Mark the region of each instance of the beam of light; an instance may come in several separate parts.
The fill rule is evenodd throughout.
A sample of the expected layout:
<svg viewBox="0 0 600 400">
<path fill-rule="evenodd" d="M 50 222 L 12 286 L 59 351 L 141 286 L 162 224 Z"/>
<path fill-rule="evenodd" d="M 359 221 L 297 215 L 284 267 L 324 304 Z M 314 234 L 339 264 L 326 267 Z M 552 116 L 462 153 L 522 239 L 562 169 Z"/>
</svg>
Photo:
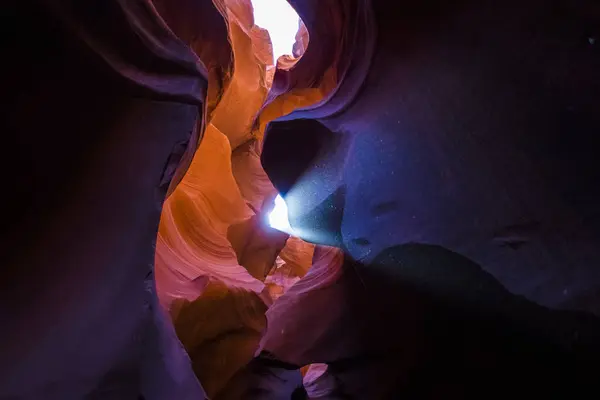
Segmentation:
<svg viewBox="0 0 600 400">
<path fill-rule="evenodd" d="M 292 230 L 288 218 L 288 209 L 286 204 L 283 198 L 278 194 L 274 201 L 274 208 L 268 216 L 269 225 L 273 228 L 286 233 L 291 234 Z"/>
<path fill-rule="evenodd" d="M 300 19 L 297 13 L 290 5 L 287 0 L 251 0 L 254 11 L 254 20 L 256 25 L 264 29 L 268 30 L 272 45 L 274 64 L 276 64 L 280 56 L 285 55 L 293 55 L 293 47 L 296 41 L 296 35 L 300 26 Z"/>
</svg>

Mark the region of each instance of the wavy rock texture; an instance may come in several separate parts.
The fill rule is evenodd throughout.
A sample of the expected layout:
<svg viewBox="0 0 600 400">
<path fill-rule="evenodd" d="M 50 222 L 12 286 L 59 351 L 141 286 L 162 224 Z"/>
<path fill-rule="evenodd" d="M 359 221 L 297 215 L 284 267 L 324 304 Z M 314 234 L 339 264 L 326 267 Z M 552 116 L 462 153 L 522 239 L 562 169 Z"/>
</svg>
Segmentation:
<svg viewBox="0 0 600 400">
<path fill-rule="evenodd" d="M 215 103 L 201 143 L 187 173 L 173 194 L 164 204 L 157 243 L 156 262 L 157 285 L 162 304 L 168 308 L 174 298 L 186 298 L 191 300 L 200 295 L 207 279 L 215 279 L 228 284 L 260 293 L 264 286 L 249 270 L 263 256 L 269 269 L 274 263 L 280 239 L 265 240 L 265 232 L 270 230 L 260 221 L 276 193 L 260 163 L 260 127 L 256 122 L 272 83 L 274 69 L 268 32 L 253 24 L 252 10 L 250 1 L 225 1 L 215 3 L 226 20 L 233 58 L 231 78 L 225 82 L 209 83 L 209 86 L 226 86 L 224 92 L 216 99 L 209 99 L 209 103 Z M 299 271 L 307 271 L 311 259 L 293 254 L 302 250 L 292 243 L 284 253 Z M 293 60 L 287 56 L 285 67 L 291 68 Z M 298 37 L 304 38 L 302 46 L 306 48 L 306 32 Z M 252 224 L 245 223 L 253 216 L 257 216 Z M 239 263 L 245 253 L 246 265 Z M 186 25 L 173 17 L 174 23 Z M 252 252 L 256 261 L 248 260 Z"/>
<path fill-rule="evenodd" d="M 242 374 L 230 384 L 236 387 L 236 381 L 245 382 L 245 367 L 256 353 L 267 322 L 265 315 L 267 307 L 306 274 L 313 262 L 314 246 L 296 238 L 291 238 L 266 226 L 266 214 L 271 208 L 276 191 L 262 167 L 260 157 L 265 118 L 272 119 L 321 97 L 322 89 L 316 88 L 317 97 L 291 93 L 286 100 L 270 102 L 270 111 L 261 113 L 275 75 L 268 32 L 254 25 L 249 1 L 224 1 L 215 3 L 226 20 L 233 59 L 229 72 L 221 73 L 221 79 L 209 69 L 209 117 L 201 143 L 183 180 L 164 204 L 156 247 L 156 274 L 157 290 L 163 306 L 170 310 L 178 334 L 190 356 L 196 374 L 210 397 L 219 396 L 236 374 Z M 186 31 L 186 18 L 171 14 L 172 23 L 178 23 L 180 35 L 192 38 L 198 36 Z M 305 27 L 298 32 L 297 55 L 308 48 L 308 32 Z M 290 69 L 298 60 L 288 56 L 280 58 L 279 68 Z M 204 60 L 216 55 L 205 51 L 198 54 Z M 202 41 L 196 45 L 202 50 Z"/>
<path fill-rule="evenodd" d="M 491 391 L 506 398 L 525 387 L 542 397 L 584 397 L 575 391 L 597 390 L 600 323 L 592 314 L 558 310 L 582 310 L 598 314 L 598 172 L 592 139 L 598 128 L 598 7 L 592 1 L 410 2 L 320 0 L 290 1 L 302 19 L 292 54 L 274 60 L 269 32 L 255 24 L 250 0 L 92 0 L 86 7 L 69 0 L 9 1 L 8 72 L 0 77 L 10 105 L 2 119 L 3 157 L 8 204 L 2 226 L 3 268 L 0 315 L 7 320 L 0 332 L 0 398 L 51 399 L 111 398 L 176 399 L 294 399 L 480 398 Z M 294 228 L 324 232 L 341 248 L 314 245 L 268 228 L 264 222 L 278 190 L 288 194 Z M 22 32 L 44 39 L 46 46 L 34 47 Z"/>
</svg>

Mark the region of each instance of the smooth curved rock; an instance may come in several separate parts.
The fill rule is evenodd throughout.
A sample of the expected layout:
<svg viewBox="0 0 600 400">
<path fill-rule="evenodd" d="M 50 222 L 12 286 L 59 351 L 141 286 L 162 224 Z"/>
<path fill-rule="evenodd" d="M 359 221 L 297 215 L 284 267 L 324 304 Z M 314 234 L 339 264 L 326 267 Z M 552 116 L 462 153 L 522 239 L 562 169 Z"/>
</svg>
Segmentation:
<svg viewBox="0 0 600 400">
<path fill-rule="evenodd" d="M 600 174 L 591 143 L 600 126 L 597 110 L 600 89 L 598 49 L 587 40 L 599 24 L 597 5 L 587 1 L 568 2 L 518 1 L 449 4 L 432 0 L 421 4 L 392 5 L 382 1 L 372 1 L 378 31 L 376 51 L 362 90 L 354 97 L 347 95 L 343 85 L 356 86 L 355 81 L 342 82 L 330 108 L 322 102 L 320 107 L 291 114 L 284 119 L 314 118 L 334 134 L 349 142 L 340 157 L 336 140 L 318 158 L 305 163 L 301 178 L 287 194 L 289 203 L 315 197 L 319 201 L 296 210 L 297 224 L 302 229 L 335 223 L 329 234 L 355 258 L 368 261 L 388 247 L 413 242 L 440 245 L 474 259 L 512 292 L 553 308 L 586 310 L 599 314 L 600 262 L 597 244 L 600 240 L 597 181 Z M 267 130 L 265 148 L 276 135 L 304 137 L 307 121 L 274 122 Z M 296 176 L 274 180 L 275 187 L 284 187 L 296 181 Z M 316 179 L 324 189 L 321 197 L 315 196 L 312 184 Z M 358 56 L 350 62 L 358 66 L 365 62 Z M 340 103 L 345 105 L 341 113 L 332 115 Z M 339 159 L 323 167 L 322 160 Z M 327 196 L 342 193 L 334 202 Z"/>
<path fill-rule="evenodd" d="M 155 242 L 162 203 L 170 186 L 177 183 L 195 149 L 207 79 L 196 56 L 165 26 L 149 1 L 95 1 L 85 7 L 70 1 L 10 2 L 6 6 L 10 15 L 6 61 L 11 72 L 1 77 L 5 97 L 12 99 L 2 119 L 3 161 L 11 164 L 4 187 L 9 196 L 10 216 L 2 227 L 3 265 L 1 299 L 2 328 L 0 334 L 0 398 L 82 399 L 89 395 L 108 393 L 114 397 L 204 399 L 204 392 L 193 375 L 188 358 L 158 306 L 152 272 Z M 43 39 L 44 46 L 33 48 L 31 38 Z"/>
<path fill-rule="evenodd" d="M 210 398 L 214 398 L 228 386 L 230 381 L 238 371 L 244 368 L 253 358 L 266 323 L 265 312 L 267 307 L 264 302 L 256 293 L 242 289 L 230 288 L 221 283 L 211 283 L 195 301 L 177 300 L 171 313 L 177 333 L 191 358 L 194 370 Z"/>
<path fill-rule="evenodd" d="M 291 1 L 303 20 L 293 55 L 274 61 L 268 32 L 254 24 L 250 0 L 209 2 L 125 0 L 81 4 L 67 0 L 45 0 L 28 3 L 9 2 L 8 73 L 1 75 L 6 97 L 12 100 L 2 120 L 8 204 L 2 231 L 4 261 L 2 300 L 6 326 L 1 332 L 0 397 L 63 399 L 93 397 L 162 399 L 207 397 L 191 369 L 190 361 L 159 303 L 169 311 L 196 373 L 210 395 L 220 399 L 259 398 L 478 398 L 490 391 L 507 397 L 524 387 L 540 396 L 578 397 L 596 392 L 599 320 L 590 314 L 555 311 L 561 309 L 600 312 L 598 170 L 592 139 L 599 127 L 600 64 L 596 41 L 600 15 L 594 1 L 419 2 L 393 4 L 377 0 Z M 287 196 L 293 226 L 303 239 L 341 247 L 315 246 L 267 228 L 263 219 L 277 190 Z M 45 48 L 25 40 L 23 32 L 44 40 Z M 307 367 L 306 392 L 300 385 Z"/>
<path fill-rule="evenodd" d="M 341 276 L 331 285 L 295 296 L 293 287 L 267 311 L 269 325 L 260 349 L 283 362 L 298 366 L 316 363 L 327 363 L 327 371 L 309 387 L 316 397 L 324 399 L 351 398 L 439 398 L 443 393 L 462 398 L 478 398 L 483 390 L 494 388 L 495 393 L 508 395 L 516 390 L 531 390 L 541 394 L 566 396 L 598 391 L 592 384 L 597 368 L 592 363 L 600 354 L 597 337 L 600 332 L 600 320 L 588 314 L 549 310 L 511 294 L 481 268 L 463 257 L 436 246 L 408 245 L 388 249 L 368 265 L 346 261 L 341 268 Z M 437 282 L 421 279 L 450 265 L 452 273 L 440 274 Z"/>
</svg>

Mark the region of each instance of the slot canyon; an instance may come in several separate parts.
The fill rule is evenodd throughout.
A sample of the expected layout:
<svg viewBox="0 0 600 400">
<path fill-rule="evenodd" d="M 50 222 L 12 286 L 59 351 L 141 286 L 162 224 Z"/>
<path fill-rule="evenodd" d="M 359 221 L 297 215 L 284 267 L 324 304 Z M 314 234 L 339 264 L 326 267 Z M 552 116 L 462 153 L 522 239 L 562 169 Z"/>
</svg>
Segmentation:
<svg viewBox="0 0 600 400">
<path fill-rule="evenodd" d="M 1 229 L 0 400 L 287 400 L 502 399 L 513 398 L 600 399 L 600 155 L 600 2 L 596 0 L 395 0 L 5 0 L 4 14 L 2 148 L 4 217 Z"/>
</svg>

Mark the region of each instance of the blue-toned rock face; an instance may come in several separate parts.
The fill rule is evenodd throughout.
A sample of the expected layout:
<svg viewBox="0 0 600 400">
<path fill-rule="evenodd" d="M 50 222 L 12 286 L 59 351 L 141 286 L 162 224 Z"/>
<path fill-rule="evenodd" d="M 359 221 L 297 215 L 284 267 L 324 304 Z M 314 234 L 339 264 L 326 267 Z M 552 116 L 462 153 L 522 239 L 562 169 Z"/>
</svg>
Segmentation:
<svg viewBox="0 0 600 400">
<path fill-rule="evenodd" d="M 273 123 L 267 131 L 263 164 L 276 185 L 287 189 L 291 226 L 317 232 L 328 226 L 327 239 L 334 238 L 356 259 L 370 261 L 389 246 L 414 242 L 440 245 L 472 258 L 513 292 L 550 307 L 586 310 L 599 313 L 600 255 L 596 249 L 600 236 L 600 214 L 598 210 L 600 169 L 593 143 L 600 128 L 600 53 L 592 40 L 600 21 L 597 4 L 587 1 L 546 3 L 538 1 L 452 5 L 434 1 L 396 7 L 375 0 L 374 7 L 378 30 L 375 54 L 361 91 L 353 98 L 345 98 L 344 83 L 333 101 L 349 103 L 341 112 L 324 117 L 319 108 L 288 117 L 286 121 Z M 308 140 L 307 149 L 301 147 L 302 138 L 323 130 L 323 136 L 338 136 L 339 140 Z M 283 152 L 288 143 L 298 143 L 292 151 Z M 288 171 L 281 167 L 284 159 L 293 167 Z M 357 54 L 352 62 L 359 66 L 363 60 Z M 282 154 L 278 160 L 269 156 L 276 152 Z M 333 202 L 329 195 L 343 193 Z M 311 129 L 311 112 L 317 118 Z M 295 208 L 291 204 L 294 198 L 299 199 Z"/>
</svg>

